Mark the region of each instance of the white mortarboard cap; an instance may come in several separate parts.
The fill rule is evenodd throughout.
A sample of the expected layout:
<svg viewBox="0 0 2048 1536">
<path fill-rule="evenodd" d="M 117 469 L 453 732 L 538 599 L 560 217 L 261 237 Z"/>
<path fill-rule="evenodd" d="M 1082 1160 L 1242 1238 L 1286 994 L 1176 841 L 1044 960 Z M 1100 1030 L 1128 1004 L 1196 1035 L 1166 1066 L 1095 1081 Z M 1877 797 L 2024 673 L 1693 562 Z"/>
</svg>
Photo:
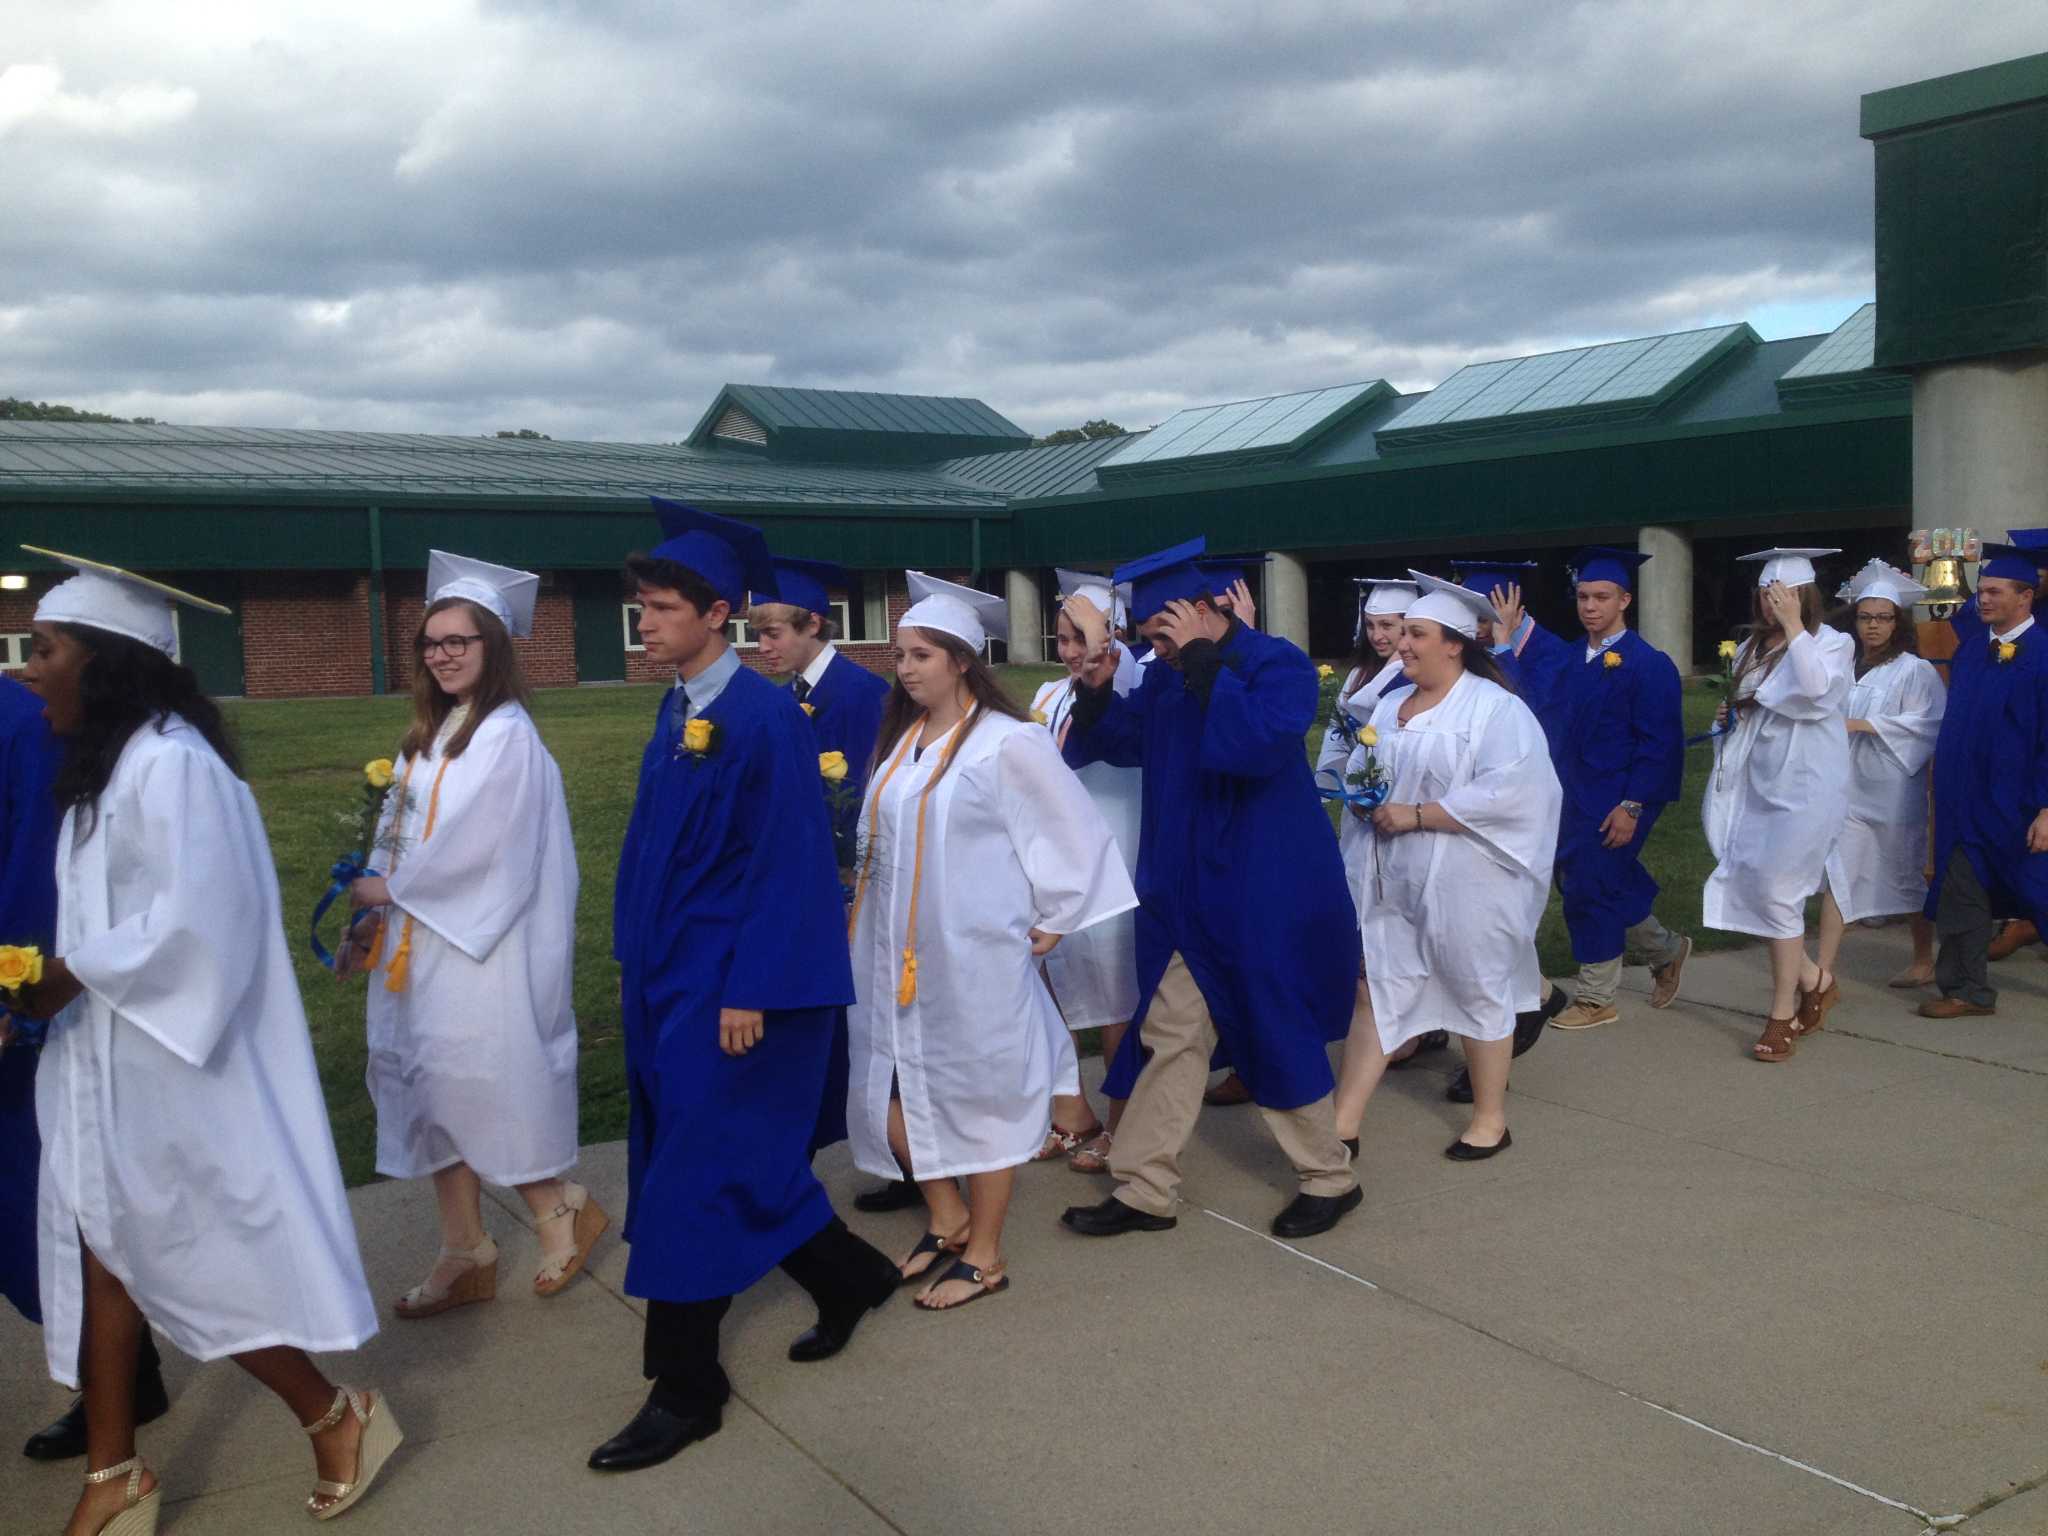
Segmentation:
<svg viewBox="0 0 2048 1536">
<path fill-rule="evenodd" d="M 492 612 L 515 638 L 530 635 L 540 579 L 536 574 L 438 550 L 430 550 L 427 583 L 429 605 L 447 598 L 462 599 Z"/>
<path fill-rule="evenodd" d="M 1757 585 L 1761 588 L 1775 581 L 1791 587 L 1814 584 L 1816 577 L 1811 560 L 1840 553 L 1840 548 L 1773 548 L 1738 557 L 1742 561 L 1763 562 Z"/>
<path fill-rule="evenodd" d="M 1491 622 L 1495 615 L 1490 600 L 1454 582 L 1442 580 L 1411 569 L 1410 576 L 1419 595 L 1406 608 L 1404 617 L 1430 619 L 1456 631 L 1468 638 L 1475 638 L 1479 622 Z"/>
<path fill-rule="evenodd" d="M 113 565 L 24 544 L 22 549 L 69 566 L 79 573 L 53 587 L 40 601 L 33 616 L 38 622 L 75 624 L 105 631 L 155 647 L 169 657 L 176 654 L 177 640 L 171 605 L 174 601 L 224 616 L 232 612 L 226 607 Z"/>
<path fill-rule="evenodd" d="M 1404 614 L 1419 595 L 1415 582 L 1388 578 L 1370 578 L 1361 583 L 1370 589 L 1364 597 L 1362 613 L 1370 615 Z"/>
<path fill-rule="evenodd" d="M 1008 605 L 1006 599 L 911 569 L 905 572 L 912 604 L 899 621 L 899 629 L 909 627 L 932 629 L 955 636 L 979 653 L 989 637 L 1008 639 Z"/>
<path fill-rule="evenodd" d="M 1059 594 L 1062 600 L 1072 596 L 1084 597 L 1113 624 L 1122 610 L 1115 587 L 1107 575 L 1055 568 Z"/>
<path fill-rule="evenodd" d="M 1903 611 L 1925 598 L 1930 590 L 1905 573 L 1874 557 L 1838 590 L 1837 596 L 1853 603 L 1869 598 L 1888 599 Z"/>
</svg>

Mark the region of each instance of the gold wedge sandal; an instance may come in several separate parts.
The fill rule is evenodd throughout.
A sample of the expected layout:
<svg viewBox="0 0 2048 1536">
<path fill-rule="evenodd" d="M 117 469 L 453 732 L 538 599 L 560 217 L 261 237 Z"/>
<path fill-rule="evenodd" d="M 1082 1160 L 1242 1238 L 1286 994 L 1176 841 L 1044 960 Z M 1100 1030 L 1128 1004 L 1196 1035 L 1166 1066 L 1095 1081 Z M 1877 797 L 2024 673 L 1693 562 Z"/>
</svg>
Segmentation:
<svg viewBox="0 0 2048 1536">
<path fill-rule="evenodd" d="M 306 1503 L 307 1513 L 316 1520 L 330 1520 L 349 1510 L 366 1493 L 404 1437 L 382 1394 L 341 1387 L 329 1412 L 314 1424 L 302 1426 L 309 1437 L 316 1437 L 339 1424 L 345 1411 L 353 1411 L 360 1427 L 356 1476 L 346 1482 L 318 1478 Z"/>
<path fill-rule="evenodd" d="M 573 1214 L 573 1246 L 567 1253 L 554 1255 L 543 1252 L 543 1264 L 534 1277 L 533 1288 L 538 1297 L 552 1297 L 566 1288 L 583 1269 L 596 1243 L 609 1226 L 608 1215 L 583 1186 L 572 1182 L 565 1185 L 563 1202 L 545 1220 Z"/>
<path fill-rule="evenodd" d="M 460 1306 L 494 1299 L 497 1273 L 498 1249 L 487 1233 L 481 1244 L 470 1250 L 441 1249 L 435 1265 L 452 1260 L 469 1265 L 444 1289 L 436 1290 L 432 1285 L 432 1276 L 400 1297 L 394 1305 L 394 1312 L 400 1319 L 413 1320 L 434 1316 Z"/>
<path fill-rule="evenodd" d="M 144 1495 L 139 1489 L 148 1465 L 139 1457 L 134 1457 L 108 1468 L 83 1474 L 86 1485 L 99 1485 L 126 1476 L 125 1506 L 100 1526 L 98 1536 L 155 1536 L 161 1506 L 160 1485 Z"/>
</svg>

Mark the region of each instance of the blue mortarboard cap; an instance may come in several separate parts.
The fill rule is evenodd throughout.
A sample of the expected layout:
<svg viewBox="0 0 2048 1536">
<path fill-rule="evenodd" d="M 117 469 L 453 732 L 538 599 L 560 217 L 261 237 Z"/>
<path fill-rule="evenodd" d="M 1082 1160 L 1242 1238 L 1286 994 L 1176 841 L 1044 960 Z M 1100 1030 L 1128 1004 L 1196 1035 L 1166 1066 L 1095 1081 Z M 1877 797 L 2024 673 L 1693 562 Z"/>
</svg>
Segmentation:
<svg viewBox="0 0 2048 1536">
<path fill-rule="evenodd" d="M 1195 562 L 1210 580 L 1212 594 L 1223 594 L 1236 582 L 1243 580 L 1249 583 L 1257 571 L 1268 562 L 1268 557 L 1262 555 L 1219 560 L 1203 560 Z"/>
<path fill-rule="evenodd" d="M 1151 554 L 1118 567 L 1113 578 L 1117 583 L 1131 582 L 1130 615 L 1132 624 L 1142 623 L 1159 613 L 1169 601 L 1206 599 L 1212 595 L 1211 577 L 1195 562 L 1206 551 L 1206 539 L 1199 537 L 1182 544 Z"/>
<path fill-rule="evenodd" d="M 798 559 L 776 556 L 773 560 L 773 600 L 811 612 L 829 616 L 831 612 L 830 589 L 835 586 L 846 590 L 850 585 L 850 575 L 844 567 L 828 562 Z M 758 601 L 770 595 L 757 588 L 754 595 Z"/>
<path fill-rule="evenodd" d="M 650 499 L 661 521 L 665 540 L 651 552 L 654 557 L 672 561 L 699 574 L 732 609 L 745 609 L 750 590 L 765 593 L 775 591 L 775 571 L 767 543 L 757 528 L 655 495 Z"/>
<path fill-rule="evenodd" d="M 1467 561 L 1453 559 L 1448 563 L 1458 583 L 1478 595 L 1489 598 L 1494 588 L 1526 583 L 1529 574 L 1540 569 L 1539 563 L 1534 561 L 1503 561 L 1499 560 Z"/>
<path fill-rule="evenodd" d="M 1571 560 L 1574 582 L 1610 581 L 1627 590 L 1631 590 L 1635 574 L 1640 565 L 1651 556 L 1640 551 L 1606 546 L 1588 546 L 1578 551 Z"/>
<path fill-rule="evenodd" d="M 1979 577 L 1997 577 L 2033 585 L 2039 583 L 2043 569 L 2048 571 L 2048 529 L 2015 529 L 2008 532 L 2009 543 L 2000 544 L 1987 543 L 1982 546 L 1982 563 L 1979 570 Z"/>
</svg>

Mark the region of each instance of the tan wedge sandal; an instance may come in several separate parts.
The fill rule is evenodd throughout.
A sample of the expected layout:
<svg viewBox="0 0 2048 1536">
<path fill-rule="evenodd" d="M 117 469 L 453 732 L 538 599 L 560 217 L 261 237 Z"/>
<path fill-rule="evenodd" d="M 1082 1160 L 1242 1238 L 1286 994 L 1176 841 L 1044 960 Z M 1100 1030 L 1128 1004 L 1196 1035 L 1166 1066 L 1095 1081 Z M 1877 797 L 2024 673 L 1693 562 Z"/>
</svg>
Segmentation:
<svg viewBox="0 0 2048 1536">
<path fill-rule="evenodd" d="M 98 1486 L 123 1476 L 127 1478 L 124 1507 L 99 1527 L 98 1536 L 155 1536 L 161 1506 L 160 1485 L 145 1494 L 141 1492 L 141 1481 L 148 1467 L 140 1457 L 133 1457 L 114 1466 L 84 1474 L 84 1484 Z"/>
<path fill-rule="evenodd" d="M 552 1297 L 566 1288 L 583 1269 L 596 1243 L 609 1226 L 608 1215 L 583 1186 L 572 1182 L 565 1185 L 563 1202 L 544 1220 L 573 1215 L 572 1248 L 565 1253 L 550 1254 L 543 1250 L 543 1263 L 533 1280 L 533 1289 L 539 1297 Z"/>
<path fill-rule="evenodd" d="M 403 1433 L 381 1394 L 341 1386 L 328 1413 L 315 1423 L 301 1427 L 313 1438 L 339 1425 L 344 1412 L 353 1411 L 360 1427 L 356 1475 L 348 1481 L 317 1479 L 305 1505 L 311 1518 L 324 1521 L 335 1518 L 353 1506 L 366 1493 L 403 1439 Z"/>
<path fill-rule="evenodd" d="M 441 1249 L 435 1266 L 452 1261 L 469 1265 L 444 1288 L 434 1288 L 431 1277 L 403 1295 L 394 1305 L 394 1312 L 400 1319 L 415 1320 L 434 1316 L 457 1307 L 494 1299 L 499 1251 L 488 1233 L 478 1246 L 469 1250 Z"/>
</svg>

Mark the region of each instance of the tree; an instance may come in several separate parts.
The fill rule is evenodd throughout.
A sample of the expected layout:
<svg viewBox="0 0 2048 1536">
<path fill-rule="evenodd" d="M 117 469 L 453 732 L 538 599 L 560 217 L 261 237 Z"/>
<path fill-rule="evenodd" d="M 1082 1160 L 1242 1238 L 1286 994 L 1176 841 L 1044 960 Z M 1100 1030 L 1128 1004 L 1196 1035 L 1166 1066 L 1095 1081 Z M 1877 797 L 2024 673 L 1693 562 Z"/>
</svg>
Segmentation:
<svg viewBox="0 0 2048 1536">
<path fill-rule="evenodd" d="M 82 410 L 66 405 L 5 397 L 0 399 L 0 420 L 114 424 L 132 424 L 155 425 L 160 423 L 153 417 L 124 418 L 108 414 Z"/>
<path fill-rule="evenodd" d="M 1107 419 L 1096 419 L 1085 422 L 1080 428 L 1060 429 L 1046 436 L 1035 439 L 1034 446 L 1056 446 L 1128 435 L 1127 429 Z"/>
<path fill-rule="evenodd" d="M 551 441 L 550 435 L 527 428 L 513 430 L 499 430 L 494 433 L 495 438 L 502 439 Z"/>
</svg>

